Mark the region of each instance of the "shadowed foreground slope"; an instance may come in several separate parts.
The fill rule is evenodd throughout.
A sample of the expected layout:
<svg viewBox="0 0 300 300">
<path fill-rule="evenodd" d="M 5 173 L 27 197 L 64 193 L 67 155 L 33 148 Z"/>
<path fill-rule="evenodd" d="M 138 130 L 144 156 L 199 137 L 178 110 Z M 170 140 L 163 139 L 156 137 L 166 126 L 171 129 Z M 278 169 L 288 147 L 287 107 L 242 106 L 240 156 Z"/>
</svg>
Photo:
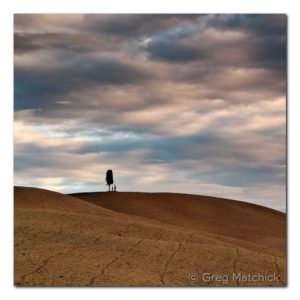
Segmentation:
<svg viewBox="0 0 300 300">
<path fill-rule="evenodd" d="M 255 285 L 286 285 L 285 264 L 285 214 L 262 207 L 241 202 L 215 198 L 180 194 L 154 193 L 92 193 L 65 195 L 41 189 L 16 187 L 15 192 L 15 284 L 23 286 L 154 286 Z M 240 275 L 270 275 L 271 281 L 244 281 Z M 271 279 L 274 273 L 279 275 L 279 281 Z M 222 279 L 214 277 L 211 275 L 222 275 Z"/>
</svg>

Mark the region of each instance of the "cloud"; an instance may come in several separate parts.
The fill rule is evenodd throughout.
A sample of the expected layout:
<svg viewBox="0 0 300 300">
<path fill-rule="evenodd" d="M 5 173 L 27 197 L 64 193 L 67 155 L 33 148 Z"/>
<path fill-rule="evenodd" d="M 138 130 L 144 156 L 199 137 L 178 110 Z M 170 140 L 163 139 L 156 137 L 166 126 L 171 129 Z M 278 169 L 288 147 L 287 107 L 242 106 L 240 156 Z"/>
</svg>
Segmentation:
<svg viewBox="0 0 300 300">
<path fill-rule="evenodd" d="M 41 108 L 49 106 L 53 106 L 70 92 L 82 92 L 94 86 L 103 85 L 119 85 L 136 83 L 146 79 L 148 75 L 146 70 L 141 70 L 129 63 L 123 62 L 117 59 L 105 57 L 99 58 L 84 58 L 81 60 L 73 59 L 69 61 L 65 60 L 59 63 L 54 63 L 58 66 L 54 70 L 52 64 L 49 69 L 41 69 L 15 68 L 15 109 L 17 110 L 37 108 Z M 62 57 L 57 57 L 57 59 L 65 59 Z"/>
<path fill-rule="evenodd" d="M 254 32 L 260 36 L 273 35 L 286 35 L 286 28 L 287 16 L 284 14 L 224 14 L 222 15 L 212 15 L 208 20 L 207 24 L 213 27 L 224 29 L 231 29 L 248 32 Z"/>
<path fill-rule="evenodd" d="M 168 61 L 173 62 L 185 62 L 192 61 L 200 59 L 205 59 L 207 56 L 207 49 L 204 47 L 201 48 L 201 44 L 194 45 L 191 40 L 193 36 L 197 30 L 195 26 L 184 23 L 179 25 L 175 26 L 168 30 L 162 32 L 156 33 L 151 36 L 147 37 L 141 44 L 142 50 L 147 51 L 152 59 L 159 59 Z"/>
<path fill-rule="evenodd" d="M 29 36 L 15 33 L 14 38 L 14 49 L 16 54 L 21 54 L 41 49 L 45 46 L 39 44 L 35 42 L 35 40 L 34 36 Z"/>
<path fill-rule="evenodd" d="M 39 186 L 66 192 L 104 188 L 102 176 L 108 168 L 115 171 L 119 187 L 123 190 L 172 191 L 214 195 L 258 203 L 283 210 L 285 204 L 286 136 L 285 128 L 286 54 L 286 16 L 282 15 L 44 15 L 16 14 L 15 22 L 15 184 Z"/>
</svg>

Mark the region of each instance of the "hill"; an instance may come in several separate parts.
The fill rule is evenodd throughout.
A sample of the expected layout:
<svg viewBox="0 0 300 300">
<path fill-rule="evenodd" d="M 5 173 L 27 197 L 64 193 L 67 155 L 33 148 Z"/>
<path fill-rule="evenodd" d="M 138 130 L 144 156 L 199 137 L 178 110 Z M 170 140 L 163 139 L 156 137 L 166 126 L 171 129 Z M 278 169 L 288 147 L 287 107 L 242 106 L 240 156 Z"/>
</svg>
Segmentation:
<svg viewBox="0 0 300 300">
<path fill-rule="evenodd" d="M 90 193 L 67 195 L 35 188 L 15 187 L 15 285 L 20 286 L 175 286 L 232 285 L 263 286 L 286 285 L 285 232 L 285 214 L 256 205 L 218 198 L 190 195 L 166 193 L 127 193 L 123 192 L 109 193 Z M 248 273 L 261 276 L 279 274 L 279 281 L 275 280 L 245 281 L 240 277 Z"/>
</svg>

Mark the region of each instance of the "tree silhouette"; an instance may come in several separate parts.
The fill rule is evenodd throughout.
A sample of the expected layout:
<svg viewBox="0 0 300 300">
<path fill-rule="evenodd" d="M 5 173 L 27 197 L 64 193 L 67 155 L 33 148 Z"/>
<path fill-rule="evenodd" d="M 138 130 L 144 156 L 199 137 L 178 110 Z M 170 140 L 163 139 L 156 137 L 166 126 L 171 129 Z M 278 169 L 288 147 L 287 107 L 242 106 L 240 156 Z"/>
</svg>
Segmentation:
<svg viewBox="0 0 300 300">
<path fill-rule="evenodd" d="M 110 186 L 114 183 L 113 178 L 113 174 L 112 170 L 107 170 L 106 175 L 106 182 L 109 187 L 109 192 L 110 190 Z"/>
</svg>

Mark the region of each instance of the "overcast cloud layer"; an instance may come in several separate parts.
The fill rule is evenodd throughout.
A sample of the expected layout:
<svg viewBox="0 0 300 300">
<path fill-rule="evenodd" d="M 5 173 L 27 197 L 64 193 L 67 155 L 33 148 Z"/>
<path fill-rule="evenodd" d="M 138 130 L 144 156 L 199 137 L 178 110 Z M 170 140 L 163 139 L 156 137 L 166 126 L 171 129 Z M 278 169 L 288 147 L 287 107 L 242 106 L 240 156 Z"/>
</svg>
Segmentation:
<svg viewBox="0 0 300 300">
<path fill-rule="evenodd" d="M 15 184 L 45 188 L 63 192 L 71 192 L 105 190 L 104 176 L 107 169 L 113 169 L 118 189 L 122 191 L 160 191 L 201 194 L 237 199 L 285 210 L 286 151 L 285 147 L 286 77 L 286 15 L 15 15 Z"/>
</svg>

